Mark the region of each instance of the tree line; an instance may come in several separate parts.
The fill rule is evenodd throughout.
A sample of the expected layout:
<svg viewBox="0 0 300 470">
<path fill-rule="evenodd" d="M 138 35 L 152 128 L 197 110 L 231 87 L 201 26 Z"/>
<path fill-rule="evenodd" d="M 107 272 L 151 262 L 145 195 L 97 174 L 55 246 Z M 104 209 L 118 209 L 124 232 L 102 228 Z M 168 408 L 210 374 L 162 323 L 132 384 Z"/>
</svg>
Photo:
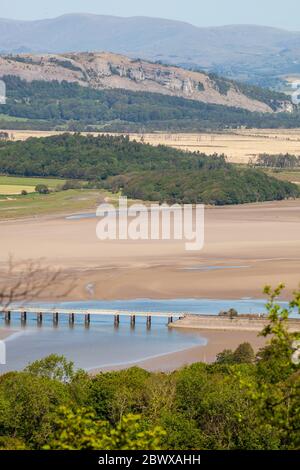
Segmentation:
<svg viewBox="0 0 300 470">
<path fill-rule="evenodd" d="M 133 198 L 165 202 L 219 204 L 234 204 L 270 200 L 276 200 L 300 196 L 297 185 L 275 179 L 256 169 L 239 167 L 227 162 L 224 155 L 206 155 L 198 152 L 190 153 L 160 145 L 156 147 L 130 140 L 128 136 L 118 136 L 102 135 L 97 137 L 89 136 L 63 134 L 44 138 L 31 138 L 23 142 L 0 142 L 0 172 L 4 174 L 24 176 L 59 177 L 67 179 L 77 179 L 88 180 L 90 187 L 103 187 L 114 192 L 122 191 L 126 195 Z"/>
<path fill-rule="evenodd" d="M 36 81 L 28 82 L 15 76 L 4 76 L 7 89 L 7 104 L 0 106 L 0 125 L 3 129 L 7 128 L 46 129 L 61 129 L 79 131 L 104 129 L 108 131 L 152 131 L 156 130 L 191 131 L 233 129 L 242 127 L 257 128 L 293 128 L 300 126 L 300 112 L 296 111 L 292 113 L 262 113 L 252 112 L 239 108 L 205 103 L 182 98 L 153 93 L 114 89 L 110 90 L 97 90 L 79 85 L 75 83 L 52 81 Z M 250 98 L 262 100 L 271 106 L 277 106 L 280 95 L 268 90 L 254 88 L 249 86 L 237 84 L 236 87 L 242 92 L 246 93 Z M 225 95 L 228 87 L 225 80 L 215 78 L 216 88 Z M 5 120 L 5 115 L 10 116 L 9 122 Z M 21 124 L 19 118 L 26 119 Z"/>
<path fill-rule="evenodd" d="M 300 168 L 300 156 L 292 155 L 288 153 L 284 154 L 270 154 L 264 153 L 259 155 L 257 159 L 249 162 L 251 167 L 252 166 L 267 168 L 290 169 Z"/>
<path fill-rule="evenodd" d="M 179 171 L 175 170 L 151 171 L 120 176 L 110 177 L 104 182 L 104 187 L 113 192 L 121 191 L 130 198 L 153 201 L 184 204 L 195 204 L 200 203 L 216 205 L 238 204 L 295 198 L 299 196 L 299 191 L 296 185 L 273 178 L 260 171 L 252 169 L 231 166 L 222 168 L 209 170 L 205 168 L 200 171 Z"/>
<path fill-rule="evenodd" d="M 299 450 L 300 446 L 299 420 L 300 416 L 300 367 L 295 345 L 300 335 L 288 331 L 288 317 L 295 307 L 299 310 L 299 291 L 287 309 L 277 304 L 276 299 L 281 292 L 281 286 L 274 291 L 266 289 L 270 296 L 268 305 L 269 325 L 260 333 L 270 339 L 256 356 L 248 343 L 242 344 L 234 351 L 226 350 L 220 353 L 213 364 L 196 363 L 171 373 L 151 373 L 137 367 L 115 372 L 99 373 L 93 376 L 74 368 L 73 364 L 63 357 L 53 355 L 30 364 L 22 372 L 9 372 L 0 376 L 0 449 L 44 449 L 151 450 L 155 449 L 182 450 L 206 449 L 211 450 Z"/>
</svg>

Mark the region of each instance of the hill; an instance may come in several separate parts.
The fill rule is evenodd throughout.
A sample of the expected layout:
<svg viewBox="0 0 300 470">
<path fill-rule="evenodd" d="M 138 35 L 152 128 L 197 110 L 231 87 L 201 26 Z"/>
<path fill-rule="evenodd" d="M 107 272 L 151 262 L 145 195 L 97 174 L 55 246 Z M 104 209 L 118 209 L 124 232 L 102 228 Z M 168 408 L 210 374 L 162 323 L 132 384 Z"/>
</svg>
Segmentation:
<svg viewBox="0 0 300 470">
<path fill-rule="evenodd" d="M 9 76 L 16 76 L 28 82 L 37 81 L 53 81 L 73 83 L 99 90 L 108 89 L 124 89 L 129 91 L 157 93 L 189 99 L 205 103 L 242 108 L 250 111 L 265 112 L 292 110 L 292 105 L 285 95 L 269 92 L 250 91 L 244 86 L 228 80 L 222 79 L 214 75 L 190 71 L 177 67 L 163 65 L 140 60 L 131 59 L 124 56 L 108 53 L 73 53 L 60 55 L 51 54 L 41 55 L 5 55 L 0 58 L 0 77 Z"/>
<path fill-rule="evenodd" d="M 37 139 L 31 138 L 24 142 L 0 142 L 0 172 L 11 175 L 36 176 L 50 176 L 75 179 L 80 178 L 89 181 L 91 187 L 104 187 L 117 192 L 123 190 L 124 195 L 147 200 L 187 203 L 230 204 L 282 199 L 299 196 L 299 191 L 296 185 L 278 180 L 268 176 L 261 171 L 250 168 L 240 168 L 226 162 L 225 157 L 216 155 L 209 156 L 198 153 L 188 153 L 162 146 L 155 147 L 145 144 L 130 141 L 128 137 L 101 136 L 97 137 L 64 134 L 57 136 Z"/>
<path fill-rule="evenodd" d="M 34 21 L 0 20 L 0 52 L 5 53 L 63 53 L 73 51 L 109 51 L 154 61 L 160 61 L 190 68 L 198 67 L 202 69 L 268 86 L 278 76 L 300 72 L 299 54 L 300 50 L 300 33 L 275 28 L 251 25 L 235 25 L 200 28 L 184 22 L 156 18 L 140 17 L 123 18 L 111 16 L 80 14 L 68 14 L 56 18 Z"/>
</svg>

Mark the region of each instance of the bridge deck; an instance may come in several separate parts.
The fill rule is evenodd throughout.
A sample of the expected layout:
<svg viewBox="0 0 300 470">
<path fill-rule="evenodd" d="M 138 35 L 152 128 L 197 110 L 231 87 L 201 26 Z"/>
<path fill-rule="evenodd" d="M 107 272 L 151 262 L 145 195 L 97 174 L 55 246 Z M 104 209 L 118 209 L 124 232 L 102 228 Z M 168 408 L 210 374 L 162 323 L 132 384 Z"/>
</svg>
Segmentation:
<svg viewBox="0 0 300 470">
<path fill-rule="evenodd" d="M 77 315 L 89 315 L 102 316 L 100 315 L 125 316 L 148 317 L 148 316 L 155 317 L 161 317 L 166 318 L 173 317 L 178 318 L 182 317 L 186 314 L 182 312 L 152 312 L 130 311 L 119 310 L 101 309 L 80 309 L 76 308 L 72 309 L 64 309 L 52 307 L 41 307 L 37 306 L 33 307 L 27 307 L 25 306 L 16 308 L 12 307 L 4 310 L 1 310 L 0 313 L 24 313 L 22 312 L 37 314 L 47 314 L 70 315 L 72 314 Z"/>
</svg>

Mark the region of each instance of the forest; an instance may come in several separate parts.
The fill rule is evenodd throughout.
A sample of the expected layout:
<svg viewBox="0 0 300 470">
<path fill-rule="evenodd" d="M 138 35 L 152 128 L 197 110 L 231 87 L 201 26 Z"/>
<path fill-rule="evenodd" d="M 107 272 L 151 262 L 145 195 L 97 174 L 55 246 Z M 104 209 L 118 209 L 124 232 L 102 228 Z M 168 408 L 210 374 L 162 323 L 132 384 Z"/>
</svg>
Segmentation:
<svg viewBox="0 0 300 470">
<path fill-rule="evenodd" d="M 250 161 L 250 166 L 255 166 L 265 168 L 290 169 L 295 169 L 300 167 L 300 157 L 295 155 L 287 154 L 289 153 L 283 154 L 269 154 L 263 153 L 265 154 L 260 154 L 258 158 L 253 162 Z"/>
<path fill-rule="evenodd" d="M 296 293 L 288 309 L 281 306 L 276 302 L 283 285 L 273 291 L 269 286 L 264 290 L 270 297 L 267 307 L 269 314 L 269 323 L 261 333 L 267 340 L 266 345 L 255 355 L 249 343 L 242 344 L 234 351 L 222 351 L 212 364 L 197 363 L 169 373 L 151 373 L 137 367 L 121 371 L 100 373 L 89 375 L 82 370 L 76 370 L 73 364 L 64 357 L 52 355 L 28 365 L 23 371 L 6 373 L 0 376 L 0 449 L 104 450 L 173 450 L 293 450 L 300 449 L 300 429 L 299 424 L 300 394 L 299 355 L 293 346 L 300 335 L 288 332 L 288 318 L 292 310 L 300 307 L 300 292 Z"/>
<path fill-rule="evenodd" d="M 218 130 L 243 127 L 256 128 L 293 128 L 300 127 L 300 112 L 296 110 L 292 113 L 261 113 L 251 112 L 240 108 L 204 103 L 183 98 L 146 92 L 134 92 L 120 89 L 102 90 L 96 90 L 73 83 L 52 81 L 53 82 L 39 81 L 27 82 L 15 76 L 4 76 L 7 89 L 7 105 L 0 105 L 0 129 L 31 129 L 52 130 L 50 129 L 79 131 L 90 130 L 100 130 L 130 132 L 151 131 L 185 131 L 189 132 L 205 130 Z M 252 99 L 259 99 L 272 107 L 278 105 L 278 100 L 281 95 L 268 90 L 241 84 L 234 85 Z M 214 77 L 216 87 L 222 93 L 226 95 L 228 87 L 226 80 Z"/>
<path fill-rule="evenodd" d="M 293 198 L 299 195 L 296 185 L 268 177 L 265 173 L 247 168 L 240 168 L 232 166 L 207 170 L 196 171 L 151 171 L 126 175 L 122 177 L 109 177 L 103 186 L 107 189 L 117 193 L 122 187 L 122 192 L 130 198 L 171 203 L 192 204 L 200 203 L 215 205 L 239 204 L 272 200 L 281 200 L 289 197 Z"/>
<path fill-rule="evenodd" d="M 0 141 L 0 173 L 10 175 L 25 176 L 56 177 L 87 180 L 90 187 L 106 188 L 116 192 L 122 191 L 124 195 L 139 199 L 167 202 L 216 204 L 233 204 L 299 197 L 299 190 L 297 185 L 270 177 L 258 169 L 240 167 L 227 162 L 224 155 L 207 155 L 196 152 L 192 154 L 161 145 L 156 147 L 147 144 L 130 141 L 129 137 L 104 135 L 96 137 L 90 136 L 63 134 L 44 138 L 30 138 L 24 142 Z"/>
</svg>

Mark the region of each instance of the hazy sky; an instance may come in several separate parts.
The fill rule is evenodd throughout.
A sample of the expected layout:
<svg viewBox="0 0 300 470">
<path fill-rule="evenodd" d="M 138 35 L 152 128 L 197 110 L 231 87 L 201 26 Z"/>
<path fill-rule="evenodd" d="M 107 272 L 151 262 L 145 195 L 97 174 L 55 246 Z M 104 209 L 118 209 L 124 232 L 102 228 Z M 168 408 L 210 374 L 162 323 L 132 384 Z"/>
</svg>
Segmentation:
<svg viewBox="0 0 300 470">
<path fill-rule="evenodd" d="M 104 0 L 0 0 L 0 17 L 4 18 L 27 19 L 38 19 L 58 16 L 62 14 L 80 12 L 124 16 L 150 16 L 175 19 L 185 21 L 201 26 L 232 24 L 257 24 L 275 26 L 289 29 L 300 30 L 300 4 L 299 0 L 220 0 Z"/>
</svg>

